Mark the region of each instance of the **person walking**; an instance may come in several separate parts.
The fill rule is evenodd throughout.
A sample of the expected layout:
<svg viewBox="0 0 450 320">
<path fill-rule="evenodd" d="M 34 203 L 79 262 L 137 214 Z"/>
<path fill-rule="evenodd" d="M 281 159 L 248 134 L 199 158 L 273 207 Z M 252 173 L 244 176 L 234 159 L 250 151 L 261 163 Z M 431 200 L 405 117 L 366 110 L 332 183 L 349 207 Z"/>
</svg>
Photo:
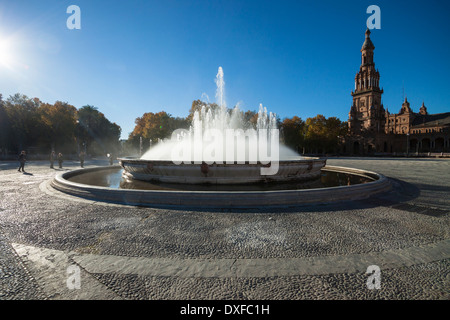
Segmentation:
<svg viewBox="0 0 450 320">
<path fill-rule="evenodd" d="M 56 155 L 54 151 L 52 151 L 50 155 L 50 168 L 54 168 L 54 161 L 56 157 Z"/>
<path fill-rule="evenodd" d="M 82 150 L 79 155 L 80 163 L 80 165 L 83 169 L 84 167 L 85 154 Z"/>
<path fill-rule="evenodd" d="M 111 154 L 107 154 L 107 156 L 109 160 L 109 164 L 112 165 L 113 165 L 113 155 Z"/>
<path fill-rule="evenodd" d="M 26 155 L 25 151 L 22 151 L 20 154 L 18 159 L 20 164 L 19 167 L 18 171 L 20 172 L 22 168 L 22 172 L 26 172 L 24 171 L 24 167 L 26 160 Z"/>
<path fill-rule="evenodd" d="M 63 158 L 63 156 L 61 152 L 60 154 L 59 152 L 58 157 L 59 168 L 62 168 Z"/>
</svg>

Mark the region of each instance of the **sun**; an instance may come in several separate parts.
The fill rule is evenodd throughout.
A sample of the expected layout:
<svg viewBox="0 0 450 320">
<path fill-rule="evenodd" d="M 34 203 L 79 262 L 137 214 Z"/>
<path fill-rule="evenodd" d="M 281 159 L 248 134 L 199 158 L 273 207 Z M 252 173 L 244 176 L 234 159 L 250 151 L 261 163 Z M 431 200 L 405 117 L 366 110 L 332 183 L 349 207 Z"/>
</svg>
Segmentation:
<svg viewBox="0 0 450 320">
<path fill-rule="evenodd" d="M 10 68 L 11 67 L 13 62 L 13 58 L 12 47 L 10 41 L 6 39 L 0 39 L 0 65 Z"/>
</svg>

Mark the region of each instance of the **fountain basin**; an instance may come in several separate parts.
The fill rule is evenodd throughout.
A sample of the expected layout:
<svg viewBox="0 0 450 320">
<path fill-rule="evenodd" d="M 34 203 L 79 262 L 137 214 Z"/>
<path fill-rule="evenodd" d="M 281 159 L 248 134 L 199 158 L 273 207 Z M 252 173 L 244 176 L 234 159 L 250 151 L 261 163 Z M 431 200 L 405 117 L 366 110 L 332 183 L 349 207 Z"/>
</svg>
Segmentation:
<svg viewBox="0 0 450 320">
<path fill-rule="evenodd" d="M 320 171 L 326 164 L 326 159 L 306 157 L 288 160 L 283 160 L 278 163 L 278 172 L 273 175 L 261 175 L 261 170 L 265 165 L 260 163 L 252 164 L 248 163 L 242 164 L 217 164 L 207 165 L 206 163 L 200 164 L 184 164 L 176 165 L 172 161 L 150 160 L 131 158 L 120 158 L 119 163 L 124 169 L 124 174 L 130 179 L 134 179 L 146 181 L 156 181 L 168 183 L 197 184 L 251 184 L 265 182 L 279 182 L 300 181 L 316 179 L 320 176 Z"/>
<path fill-rule="evenodd" d="M 160 190 L 120 189 L 90 185 L 69 181 L 71 177 L 92 172 L 99 172 L 109 170 L 115 167 L 102 167 L 76 170 L 59 174 L 51 182 L 51 186 L 55 189 L 71 195 L 95 201 L 103 201 L 121 204 L 156 207 L 185 208 L 185 207 L 204 208 L 251 208 L 274 207 L 287 207 L 348 201 L 364 199 L 376 194 L 389 191 L 391 187 L 389 180 L 383 175 L 373 172 L 351 168 L 328 166 L 321 169 L 345 174 L 363 176 L 372 180 L 366 183 L 344 186 L 321 188 L 265 191 L 194 191 L 176 190 L 172 191 Z M 115 168 L 120 169 L 117 165 Z"/>
</svg>

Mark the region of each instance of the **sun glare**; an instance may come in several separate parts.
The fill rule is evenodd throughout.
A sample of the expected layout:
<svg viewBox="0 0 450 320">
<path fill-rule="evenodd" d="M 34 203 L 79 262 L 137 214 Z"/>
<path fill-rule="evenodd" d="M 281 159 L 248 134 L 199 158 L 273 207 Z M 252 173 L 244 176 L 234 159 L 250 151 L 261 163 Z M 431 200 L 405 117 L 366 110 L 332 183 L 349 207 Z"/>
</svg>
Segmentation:
<svg viewBox="0 0 450 320">
<path fill-rule="evenodd" d="M 10 41 L 6 39 L 0 39 L 0 65 L 10 68 L 12 65 L 13 60 L 12 47 Z"/>
</svg>

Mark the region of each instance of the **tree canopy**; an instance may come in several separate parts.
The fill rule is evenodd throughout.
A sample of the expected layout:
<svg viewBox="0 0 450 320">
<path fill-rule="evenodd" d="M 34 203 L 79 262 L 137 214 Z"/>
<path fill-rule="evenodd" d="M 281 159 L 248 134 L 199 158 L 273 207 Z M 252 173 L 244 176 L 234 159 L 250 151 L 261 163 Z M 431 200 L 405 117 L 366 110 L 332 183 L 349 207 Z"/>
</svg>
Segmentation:
<svg viewBox="0 0 450 320">
<path fill-rule="evenodd" d="M 339 143 L 339 137 L 345 135 L 347 131 L 347 123 L 342 121 L 335 117 L 327 118 L 321 115 L 303 120 L 299 117 L 295 116 L 281 120 L 277 118 L 278 127 L 280 130 L 280 136 L 285 144 L 297 152 L 318 153 L 332 153 L 337 152 Z M 136 125 L 133 131 L 129 136 L 129 141 L 135 148 L 139 148 L 140 138 L 155 143 L 160 139 L 169 138 L 174 130 L 179 128 L 188 129 L 192 122 L 195 111 L 200 112 L 203 106 L 213 109 L 218 108 L 218 105 L 214 103 L 206 103 L 200 100 L 194 100 L 191 105 L 187 118 L 175 118 L 164 111 L 145 113 L 142 117 L 138 117 L 135 121 Z M 245 123 L 256 128 L 258 113 L 255 111 L 241 111 Z M 144 145 L 147 146 L 148 142 Z"/>
<path fill-rule="evenodd" d="M 10 152 L 18 152 L 25 149 L 33 148 L 42 153 L 47 153 L 51 150 L 68 153 L 77 153 L 82 150 L 94 155 L 119 152 L 121 148 L 119 140 L 121 135 L 121 127 L 107 119 L 103 113 L 99 111 L 97 107 L 86 105 L 78 109 L 66 102 L 58 101 L 52 104 L 43 102 L 36 98 L 30 98 L 25 95 L 17 93 L 4 100 L 0 93 L 0 145 L 1 153 Z M 339 137 L 345 136 L 347 132 L 347 123 L 342 121 L 335 117 L 327 117 L 320 115 L 304 120 L 297 116 L 277 120 L 282 140 L 286 145 L 299 152 L 316 153 L 330 153 L 338 151 Z M 127 146 L 137 150 L 141 138 L 156 143 L 160 139 L 169 138 L 174 130 L 179 128 L 188 129 L 192 121 L 194 113 L 201 110 L 202 106 L 214 109 L 219 107 L 214 103 L 206 103 L 200 100 L 193 100 L 187 117 L 174 117 L 165 111 L 144 113 L 141 117 L 136 118 L 134 130 L 130 133 Z M 256 111 L 241 111 L 245 123 L 255 127 L 258 115 Z"/>
<path fill-rule="evenodd" d="M 44 103 L 37 98 L 30 98 L 25 95 L 17 93 L 4 100 L 0 94 L 0 148 L 2 153 L 16 153 L 22 150 L 34 150 L 34 153 L 48 153 L 52 150 L 65 153 L 77 153 L 82 148 L 94 155 L 114 152 L 118 151 L 121 128 L 116 124 L 109 121 L 97 108 L 90 106 L 84 106 L 78 110 L 67 102 L 57 101 L 53 104 Z"/>
<path fill-rule="evenodd" d="M 306 125 L 305 142 L 306 147 L 313 153 L 327 153 L 336 152 L 339 144 L 339 137 L 344 136 L 347 132 L 347 123 L 341 121 L 335 117 L 326 118 L 325 116 L 319 114 L 315 117 L 307 119 L 305 125 Z"/>
<path fill-rule="evenodd" d="M 136 147 L 138 146 L 141 137 L 147 141 L 151 141 L 156 143 L 159 139 L 164 139 L 170 137 L 172 133 L 175 129 L 181 128 L 188 129 L 189 127 L 189 121 L 185 118 L 172 117 L 172 116 L 164 111 L 156 113 L 151 112 L 143 114 L 143 117 L 138 117 L 135 121 L 136 125 L 133 131 L 129 136 L 130 143 Z"/>
<path fill-rule="evenodd" d="M 119 141 L 121 133 L 121 128 L 116 124 L 111 122 L 94 106 L 87 105 L 82 107 L 78 110 L 75 130 L 77 143 L 83 146 L 88 151 L 105 154 L 110 153 L 117 153 L 119 148 Z"/>
</svg>

